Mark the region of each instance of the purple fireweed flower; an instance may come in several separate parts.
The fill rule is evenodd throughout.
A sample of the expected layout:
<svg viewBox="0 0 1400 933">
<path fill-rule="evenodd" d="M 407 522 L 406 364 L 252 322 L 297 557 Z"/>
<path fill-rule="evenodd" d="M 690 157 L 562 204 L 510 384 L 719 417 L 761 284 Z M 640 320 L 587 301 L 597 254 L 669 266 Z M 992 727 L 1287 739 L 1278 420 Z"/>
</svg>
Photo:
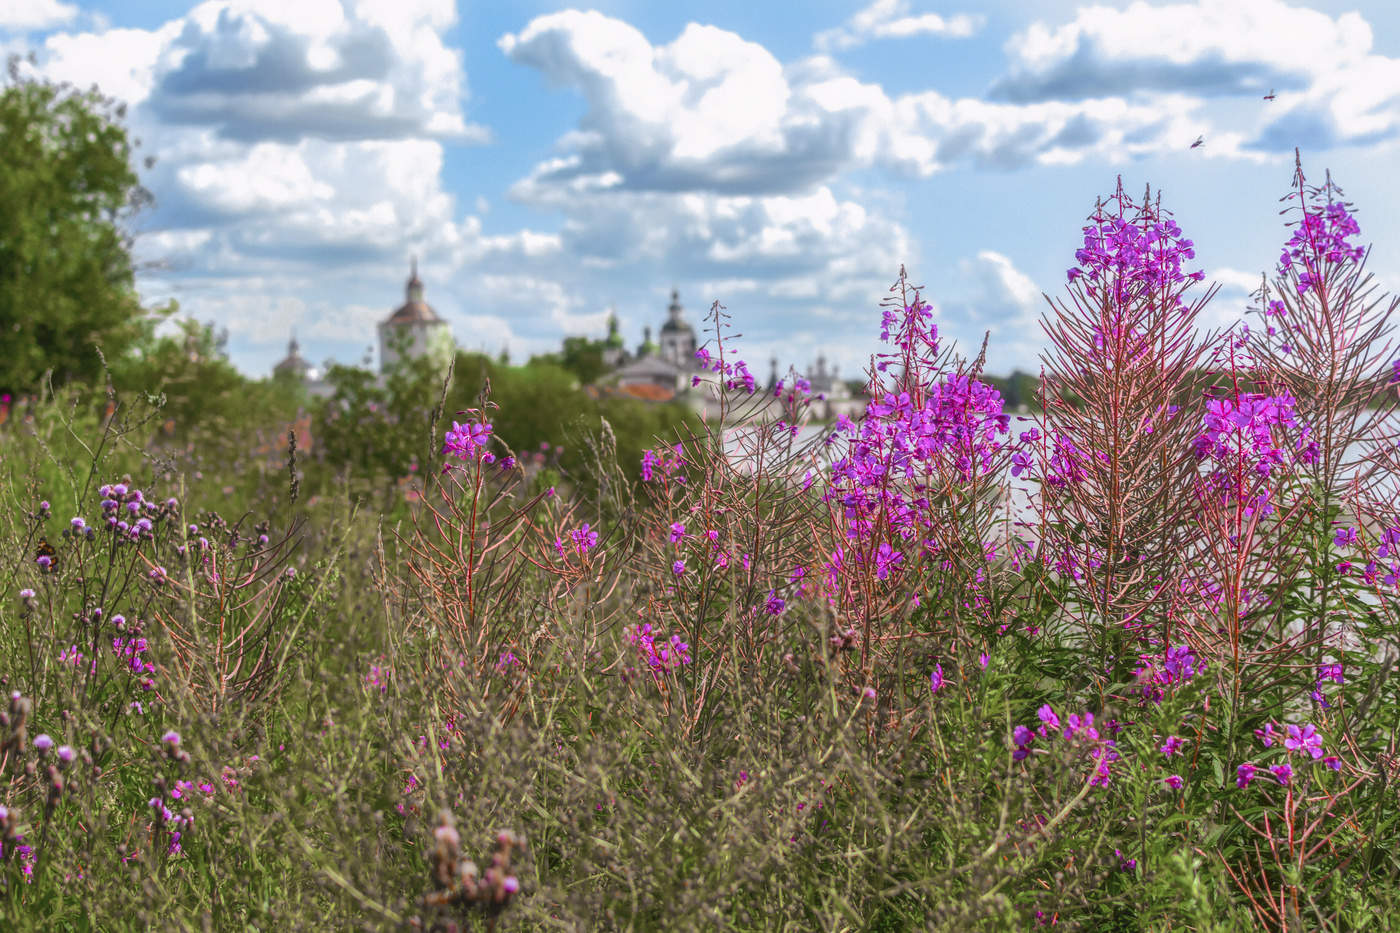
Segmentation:
<svg viewBox="0 0 1400 933">
<path fill-rule="evenodd" d="M 1271 766 L 1269 770 L 1273 773 L 1278 780 L 1280 784 L 1286 785 L 1289 784 L 1293 773 L 1292 767 L 1286 763 L 1283 763 Z"/>
<path fill-rule="evenodd" d="M 1262 743 L 1266 747 L 1271 747 L 1275 739 L 1276 735 L 1274 724 L 1270 722 L 1265 724 L 1263 728 L 1254 730 L 1254 734 L 1259 737 Z"/>
<path fill-rule="evenodd" d="M 941 664 L 936 664 L 934 669 L 930 675 L 930 682 L 932 694 L 936 694 L 945 686 L 946 682 Z"/>
<path fill-rule="evenodd" d="M 684 539 L 686 533 L 685 524 L 678 522 L 671 524 L 669 539 L 671 543 L 677 543 Z"/>
<path fill-rule="evenodd" d="M 895 551 L 888 542 L 881 542 L 876 555 L 876 577 L 881 580 L 887 579 L 892 569 L 897 567 L 905 560 L 902 552 Z"/>
<path fill-rule="evenodd" d="M 1343 673 L 1343 665 L 1340 663 L 1327 663 L 1319 666 L 1317 677 L 1317 682 L 1320 686 L 1324 680 L 1331 680 L 1338 684 L 1344 684 Z"/>
<path fill-rule="evenodd" d="M 1060 720 L 1048 703 L 1040 707 L 1037 712 L 1037 716 L 1043 725 L 1040 730 L 1040 734 L 1044 736 L 1050 731 L 1058 730 L 1060 726 Z"/>
<path fill-rule="evenodd" d="M 597 545 L 599 537 L 597 531 L 590 529 L 589 523 L 584 522 L 580 528 L 570 532 L 570 537 L 576 551 L 580 554 L 584 554 Z"/>
<path fill-rule="evenodd" d="M 1204 667 L 1186 645 L 1177 645 L 1167 649 L 1164 656 L 1163 669 L 1168 676 L 1168 683 L 1180 683 L 1194 676 L 1197 671 L 1198 667 Z"/>
<path fill-rule="evenodd" d="M 1315 760 L 1323 756 L 1320 737 L 1316 733 L 1315 727 L 1311 724 L 1297 725 L 1289 724 L 1286 729 L 1287 735 L 1283 743 L 1285 748 L 1292 752 L 1306 752 Z"/>
<path fill-rule="evenodd" d="M 1237 776 L 1236 783 L 1238 788 L 1246 788 L 1255 777 L 1258 767 L 1250 763 L 1245 763 L 1237 766 Z"/>
<path fill-rule="evenodd" d="M 1335 771 L 1340 771 L 1341 767 L 1341 762 L 1338 756 L 1332 755 L 1323 757 L 1322 761 L 1327 767 Z"/>
<path fill-rule="evenodd" d="M 1338 547 L 1342 547 L 1350 545 L 1356 541 L 1358 536 L 1355 528 L 1351 527 L 1342 529 L 1338 529 L 1334 536 L 1334 542 Z"/>
<path fill-rule="evenodd" d="M 1166 757 L 1170 757 L 1174 754 L 1179 753 L 1184 744 L 1184 740 L 1174 735 L 1167 738 L 1163 745 L 1160 748 L 1161 753 Z"/>
<path fill-rule="evenodd" d="M 1183 784 L 1183 779 L 1178 775 L 1172 774 L 1164 778 L 1164 783 L 1173 790 L 1180 790 Z"/>
<path fill-rule="evenodd" d="M 769 615 L 774 616 L 780 615 L 783 611 L 786 604 L 784 599 L 776 594 L 774 590 L 770 590 L 767 601 L 765 605 L 765 610 Z"/>
<path fill-rule="evenodd" d="M 461 461 L 484 460 L 487 453 L 484 448 L 490 443 L 492 428 L 491 423 L 479 422 L 470 422 L 464 425 L 454 420 L 452 429 L 446 432 L 442 455 L 451 456 Z"/>
<path fill-rule="evenodd" d="M 686 562 L 682 559 L 674 562 L 671 569 L 673 574 L 677 576 L 683 575 L 686 569 Z"/>
<path fill-rule="evenodd" d="M 1080 736 L 1085 737 L 1092 741 L 1097 740 L 1099 735 L 1093 724 L 1094 718 L 1092 713 L 1087 711 L 1082 714 L 1070 714 L 1067 719 L 1063 737 L 1070 739 Z"/>
</svg>

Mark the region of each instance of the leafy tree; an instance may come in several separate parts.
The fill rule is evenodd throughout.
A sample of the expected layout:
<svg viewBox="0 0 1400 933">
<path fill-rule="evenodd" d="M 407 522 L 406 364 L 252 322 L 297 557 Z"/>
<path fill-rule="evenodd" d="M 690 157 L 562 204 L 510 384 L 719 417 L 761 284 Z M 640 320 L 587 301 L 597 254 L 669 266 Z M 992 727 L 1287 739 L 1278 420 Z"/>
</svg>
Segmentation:
<svg viewBox="0 0 1400 933">
<path fill-rule="evenodd" d="M 224 353 L 224 337 L 210 324 L 202 325 L 190 318 L 180 322 L 177 333 L 141 340 L 127 357 L 112 364 L 113 383 L 119 394 L 143 393 L 163 397 L 161 415 L 167 434 L 186 436 L 198 426 L 226 430 L 242 426 L 256 415 L 274 415 L 266 410 L 269 399 L 260 399 L 264 404 L 250 405 L 254 384 L 237 371 Z"/>
<path fill-rule="evenodd" d="M 605 342 L 577 336 L 565 338 L 560 352 L 532 358 L 531 363 L 552 363 L 572 373 L 582 385 L 594 383 L 608 371 L 603 356 L 606 346 Z"/>
<path fill-rule="evenodd" d="M 9 59 L 8 80 L 0 90 L 0 328 L 6 352 L 0 355 L 0 391 L 28 392 L 49 369 L 57 382 L 94 381 L 103 367 L 94 345 L 100 345 L 109 360 L 120 358 L 153 325 L 135 296 L 128 224 L 132 215 L 151 200 L 132 167 L 133 143 L 122 123 L 125 108 L 95 90 L 80 92 L 70 86 L 22 77 L 18 57 Z"/>
</svg>

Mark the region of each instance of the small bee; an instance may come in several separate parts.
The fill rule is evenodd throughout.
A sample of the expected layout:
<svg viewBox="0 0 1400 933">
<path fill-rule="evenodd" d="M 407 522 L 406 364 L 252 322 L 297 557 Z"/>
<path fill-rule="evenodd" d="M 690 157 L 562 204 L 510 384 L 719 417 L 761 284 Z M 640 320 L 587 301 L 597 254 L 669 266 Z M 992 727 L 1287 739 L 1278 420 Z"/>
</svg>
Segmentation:
<svg viewBox="0 0 1400 933">
<path fill-rule="evenodd" d="M 48 541 L 46 537 L 41 536 L 36 549 L 35 558 L 36 562 L 40 562 L 42 566 L 47 570 L 52 571 L 56 569 L 57 561 L 57 552 L 53 545 Z M 47 562 L 41 562 L 45 558 L 47 558 Z"/>
<path fill-rule="evenodd" d="M 1196 140 L 1191 144 L 1190 149 L 1194 149 L 1199 147 L 1204 144 L 1204 139 L 1203 134 L 1202 136 L 1198 136 Z"/>
</svg>

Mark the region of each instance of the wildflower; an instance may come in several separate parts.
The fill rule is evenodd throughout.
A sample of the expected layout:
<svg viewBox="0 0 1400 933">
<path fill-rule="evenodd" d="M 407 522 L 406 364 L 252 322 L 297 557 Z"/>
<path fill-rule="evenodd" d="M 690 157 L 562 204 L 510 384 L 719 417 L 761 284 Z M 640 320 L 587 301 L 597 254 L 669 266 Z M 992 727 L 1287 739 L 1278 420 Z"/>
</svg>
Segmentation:
<svg viewBox="0 0 1400 933">
<path fill-rule="evenodd" d="M 1320 686 L 1324 680 L 1331 680 L 1338 684 L 1343 684 L 1343 666 L 1339 663 L 1324 664 L 1319 666 L 1317 677 L 1317 682 Z"/>
<path fill-rule="evenodd" d="M 1270 771 L 1274 774 L 1281 784 L 1288 785 L 1290 781 L 1293 771 L 1291 766 L 1286 763 L 1281 763 L 1270 767 Z"/>
<path fill-rule="evenodd" d="M 485 458 L 486 452 L 484 448 L 489 444 L 493 425 L 483 422 L 473 422 L 463 425 L 454 420 L 452 429 L 446 432 L 442 454 L 454 457 L 463 461 Z"/>
<path fill-rule="evenodd" d="M 1238 788 L 1246 788 L 1255 777 L 1258 767 L 1250 763 L 1245 763 L 1237 766 L 1237 776 L 1236 783 Z"/>
<path fill-rule="evenodd" d="M 888 542 L 881 542 L 876 555 L 876 577 L 882 581 L 888 577 L 891 569 L 902 563 L 904 558 L 901 552 L 894 551 Z"/>
<path fill-rule="evenodd" d="M 46 752 L 52 748 L 54 743 L 51 737 L 46 734 L 40 734 L 33 739 L 33 744 L 36 749 L 42 753 Z"/>
<path fill-rule="evenodd" d="M 1093 724 L 1093 714 L 1087 711 L 1082 714 L 1070 714 L 1067 719 L 1067 723 L 1064 735 L 1068 740 L 1082 734 L 1092 741 L 1098 739 L 1099 735 Z"/>
<path fill-rule="evenodd" d="M 769 615 L 776 616 L 782 613 L 785 607 L 785 600 L 779 596 L 772 590 L 770 590 L 765 609 Z"/>
<path fill-rule="evenodd" d="M 684 523 L 677 522 L 670 525 L 670 532 L 669 539 L 671 543 L 678 543 L 684 539 L 686 532 Z"/>
<path fill-rule="evenodd" d="M 1340 771 L 1341 767 L 1341 762 L 1338 756 L 1332 755 L 1327 755 L 1322 760 L 1325 766 L 1335 771 Z"/>
<path fill-rule="evenodd" d="M 1274 741 L 1276 734 L 1273 723 L 1266 723 L 1262 729 L 1254 730 L 1254 734 L 1259 737 L 1262 743 L 1266 747 L 1271 747 Z"/>
<path fill-rule="evenodd" d="M 161 741 L 173 747 L 178 747 L 181 741 L 179 733 L 173 730 L 169 730 L 161 737 Z"/>
<path fill-rule="evenodd" d="M 1185 742 L 1178 736 L 1169 736 L 1160 748 L 1161 753 L 1166 757 L 1170 757 L 1174 754 L 1179 753 Z"/>
<path fill-rule="evenodd" d="M 1173 790 L 1180 790 L 1183 784 L 1183 780 L 1179 775 L 1173 774 L 1164 778 L 1164 783 Z"/>
<path fill-rule="evenodd" d="M 71 763 L 75 756 L 75 750 L 70 746 L 66 745 L 62 745 L 57 748 L 56 753 L 59 760 L 65 763 Z"/>
<path fill-rule="evenodd" d="M 680 559 L 675 561 L 672 565 L 672 573 L 677 576 L 683 575 L 686 569 L 686 563 L 684 559 Z"/>
<path fill-rule="evenodd" d="M 597 545 L 599 538 L 597 531 L 590 528 L 589 523 L 584 522 L 581 527 L 570 532 L 570 537 L 575 549 L 581 556 Z"/>
<path fill-rule="evenodd" d="M 1339 547 L 1344 547 L 1353 544 L 1357 539 L 1357 530 L 1351 526 L 1344 529 L 1338 529 L 1334 536 L 1334 543 Z"/>
<path fill-rule="evenodd" d="M 1282 744 L 1291 752 L 1295 751 L 1308 752 L 1314 760 L 1323 757 L 1320 738 L 1316 733 L 1315 727 L 1309 723 L 1301 726 L 1295 725 L 1287 725 L 1287 737 Z"/>
<path fill-rule="evenodd" d="M 1050 731 L 1058 730 L 1060 726 L 1060 720 L 1048 703 L 1040 707 L 1037 712 L 1038 717 L 1042 723 L 1040 734 L 1044 736 Z"/>
<path fill-rule="evenodd" d="M 946 682 L 941 664 L 936 664 L 934 669 L 930 676 L 930 681 L 932 693 L 936 694 L 945 686 Z"/>
</svg>

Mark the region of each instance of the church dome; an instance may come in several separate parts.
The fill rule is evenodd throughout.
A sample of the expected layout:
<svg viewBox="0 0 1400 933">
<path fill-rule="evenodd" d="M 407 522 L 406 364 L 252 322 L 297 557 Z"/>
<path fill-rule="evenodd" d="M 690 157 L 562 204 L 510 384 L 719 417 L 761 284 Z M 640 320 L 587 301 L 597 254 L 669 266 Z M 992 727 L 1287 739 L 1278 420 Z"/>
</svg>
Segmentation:
<svg viewBox="0 0 1400 933">
<path fill-rule="evenodd" d="M 415 257 L 412 263 L 410 277 L 406 284 L 406 301 L 389 316 L 383 323 L 387 325 L 406 325 L 432 323 L 442 323 L 441 319 L 436 313 L 423 299 L 424 285 L 418 276 Z"/>
<path fill-rule="evenodd" d="M 623 349 L 625 345 L 619 327 L 621 326 L 615 312 L 609 314 L 608 325 L 609 332 L 606 339 L 605 346 L 610 349 Z"/>
<path fill-rule="evenodd" d="M 274 375 L 281 375 L 287 373 L 302 379 L 315 379 L 317 375 L 311 363 L 301 356 L 298 343 L 293 335 L 289 343 L 288 352 L 286 357 L 274 365 L 273 369 Z"/>
</svg>

